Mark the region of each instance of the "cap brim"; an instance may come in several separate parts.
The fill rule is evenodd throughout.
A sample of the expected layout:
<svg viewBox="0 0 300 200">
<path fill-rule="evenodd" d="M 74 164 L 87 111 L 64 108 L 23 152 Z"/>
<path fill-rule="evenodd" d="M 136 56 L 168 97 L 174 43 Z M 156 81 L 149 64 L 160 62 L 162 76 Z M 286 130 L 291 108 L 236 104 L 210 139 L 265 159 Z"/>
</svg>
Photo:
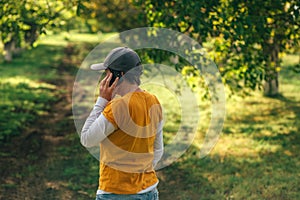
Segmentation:
<svg viewBox="0 0 300 200">
<path fill-rule="evenodd" d="M 104 63 L 95 63 L 97 64 L 93 64 L 89 67 L 93 70 L 105 70 L 107 67 L 104 66 Z"/>
</svg>

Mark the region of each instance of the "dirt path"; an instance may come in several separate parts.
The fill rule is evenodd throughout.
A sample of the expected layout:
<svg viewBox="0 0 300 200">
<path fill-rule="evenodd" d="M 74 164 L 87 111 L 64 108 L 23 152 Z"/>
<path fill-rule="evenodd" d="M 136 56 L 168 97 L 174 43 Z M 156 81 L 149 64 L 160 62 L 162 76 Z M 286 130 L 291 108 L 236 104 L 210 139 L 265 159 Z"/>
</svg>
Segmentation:
<svg viewBox="0 0 300 200">
<path fill-rule="evenodd" d="M 56 80 L 52 83 L 57 86 L 58 101 L 51 105 L 51 109 L 47 115 L 41 117 L 19 136 L 13 138 L 11 142 L 5 143 L 0 147 L 1 153 L 0 164 L 1 162 L 1 176 L 0 199 L 7 200 L 22 199 L 26 200 L 39 199 L 71 199 L 76 195 L 73 190 L 68 189 L 66 184 L 62 182 L 56 181 L 52 178 L 54 174 L 59 176 L 62 166 L 55 168 L 53 164 L 57 159 L 63 157 L 58 153 L 57 148 L 65 146 L 70 142 L 65 137 L 76 132 L 72 118 L 71 103 L 72 88 L 74 80 L 74 76 L 72 76 L 62 64 L 58 70 L 60 79 Z"/>
</svg>

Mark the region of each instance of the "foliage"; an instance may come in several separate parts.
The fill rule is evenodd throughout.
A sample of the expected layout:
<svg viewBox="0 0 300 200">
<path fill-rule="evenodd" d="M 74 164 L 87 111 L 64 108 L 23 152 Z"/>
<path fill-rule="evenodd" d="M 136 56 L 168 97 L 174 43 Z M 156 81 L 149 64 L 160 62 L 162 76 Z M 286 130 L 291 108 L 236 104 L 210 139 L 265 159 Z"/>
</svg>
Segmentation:
<svg viewBox="0 0 300 200">
<path fill-rule="evenodd" d="M 4 49 L 6 52 L 8 62 L 12 59 L 11 53 L 17 49 L 22 48 L 28 46 L 33 46 L 39 35 L 46 33 L 47 28 L 61 27 L 65 24 L 68 19 L 72 18 L 75 14 L 76 4 L 71 1 L 63 1 L 47 0 L 43 1 L 27 0 L 16 1 L 10 0 L 4 0 L 0 2 L 1 11 L 0 9 L 0 24 L 1 28 L 0 33 L 0 39 L 4 45 Z"/>
<path fill-rule="evenodd" d="M 85 23 L 89 28 L 89 32 L 96 32 L 101 31 L 105 32 L 118 31 L 123 31 L 137 27 L 144 26 L 146 23 L 146 17 L 144 13 L 142 7 L 137 7 L 133 5 L 132 0 L 121 0 L 123 1 L 115 0 L 92 0 L 90 1 L 83 1 L 80 5 L 80 9 L 78 13 L 81 17 L 85 18 Z"/>
<path fill-rule="evenodd" d="M 281 56 L 285 52 L 298 48 L 299 43 L 300 17 L 299 4 L 294 0 L 278 0 L 274 1 L 270 0 L 264 1 L 257 0 L 253 1 L 229 0 L 198 1 L 176 0 L 161 1 L 157 0 L 148 0 L 146 1 L 135 1 L 136 5 L 144 7 L 147 15 L 147 22 L 149 26 L 172 28 L 173 29 L 190 35 L 208 49 L 211 56 L 217 64 L 223 76 L 225 83 L 234 91 L 239 91 L 245 88 L 255 89 L 256 88 L 261 88 L 263 81 L 270 82 L 275 81 L 278 87 L 278 71 L 280 71 Z"/>
</svg>

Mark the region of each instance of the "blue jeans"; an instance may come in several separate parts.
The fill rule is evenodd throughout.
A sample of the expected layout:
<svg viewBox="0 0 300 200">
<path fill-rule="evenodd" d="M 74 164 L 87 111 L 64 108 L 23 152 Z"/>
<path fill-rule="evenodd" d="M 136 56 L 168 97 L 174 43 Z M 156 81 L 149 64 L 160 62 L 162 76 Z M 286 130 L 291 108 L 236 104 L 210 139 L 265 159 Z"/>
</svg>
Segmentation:
<svg viewBox="0 0 300 200">
<path fill-rule="evenodd" d="M 133 194 L 129 195 L 117 194 L 99 194 L 96 196 L 96 200 L 159 200 L 158 194 L 158 190 L 156 188 L 151 191 L 141 194 Z"/>
</svg>

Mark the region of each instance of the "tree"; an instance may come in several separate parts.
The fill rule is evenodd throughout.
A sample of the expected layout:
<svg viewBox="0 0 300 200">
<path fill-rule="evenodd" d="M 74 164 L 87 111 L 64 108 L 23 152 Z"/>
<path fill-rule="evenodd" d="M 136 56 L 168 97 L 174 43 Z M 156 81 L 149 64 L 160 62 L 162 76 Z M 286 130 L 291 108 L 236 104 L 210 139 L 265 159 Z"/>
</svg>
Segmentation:
<svg viewBox="0 0 300 200">
<path fill-rule="evenodd" d="M 87 20 L 92 19 L 96 20 L 96 23 L 88 23 L 86 20 L 86 25 L 90 26 L 91 32 L 99 31 L 105 31 L 103 32 L 112 31 L 122 31 L 137 27 L 144 26 L 146 23 L 146 16 L 143 11 L 141 7 L 137 7 L 133 5 L 132 0 L 91 0 L 82 2 L 81 7 L 81 11 L 79 14 Z"/>
<path fill-rule="evenodd" d="M 24 47 L 33 46 L 35 42 L 40 34 L 46 33 L 46 29 L 50 27 L 58 27 L 64 24 L 65 20 L 72 17 L 75 13 L 76 5 L 78 5 L 78 2 L 72 3 L 66 0 L 61 1 L 49 0 L 40 1 L 30 0 L 22 0 L 18 1 L 8 0 L 2 0 L 0 3 L 0 27 L 1 25 L 0 36 L 1 40 L 4 45 L 5 55 L 5 61 L 11 61 L 13 53 L 17 50 Z"/>
<path fill-rule="evenodd" d="M 247 91 L 247 89 L 264 88 L 266 95 L 277 95 L 279 86 L 278 79 L 278 74 L 281 62 L 280 55 L 293 47 L 296 49 L 299 44 L 300 10 L 296 0 L 267 0 L 263 1 L 259 0 L 248 1 L 236 0 L 209 0 L 200 1 L 178 0 L 158 1 L 160 0 L 149 0 L 145 1 L 135 1 L 136 6 L 144 6 L 147 14 L 147 22 L 149 26 L 173 28 L 172 29 L 188 34 L 197 40 L 202 45 L 213 43 L 210 54 L 217 64 L 226 84 L 234 91 Z"/>
</svg>

